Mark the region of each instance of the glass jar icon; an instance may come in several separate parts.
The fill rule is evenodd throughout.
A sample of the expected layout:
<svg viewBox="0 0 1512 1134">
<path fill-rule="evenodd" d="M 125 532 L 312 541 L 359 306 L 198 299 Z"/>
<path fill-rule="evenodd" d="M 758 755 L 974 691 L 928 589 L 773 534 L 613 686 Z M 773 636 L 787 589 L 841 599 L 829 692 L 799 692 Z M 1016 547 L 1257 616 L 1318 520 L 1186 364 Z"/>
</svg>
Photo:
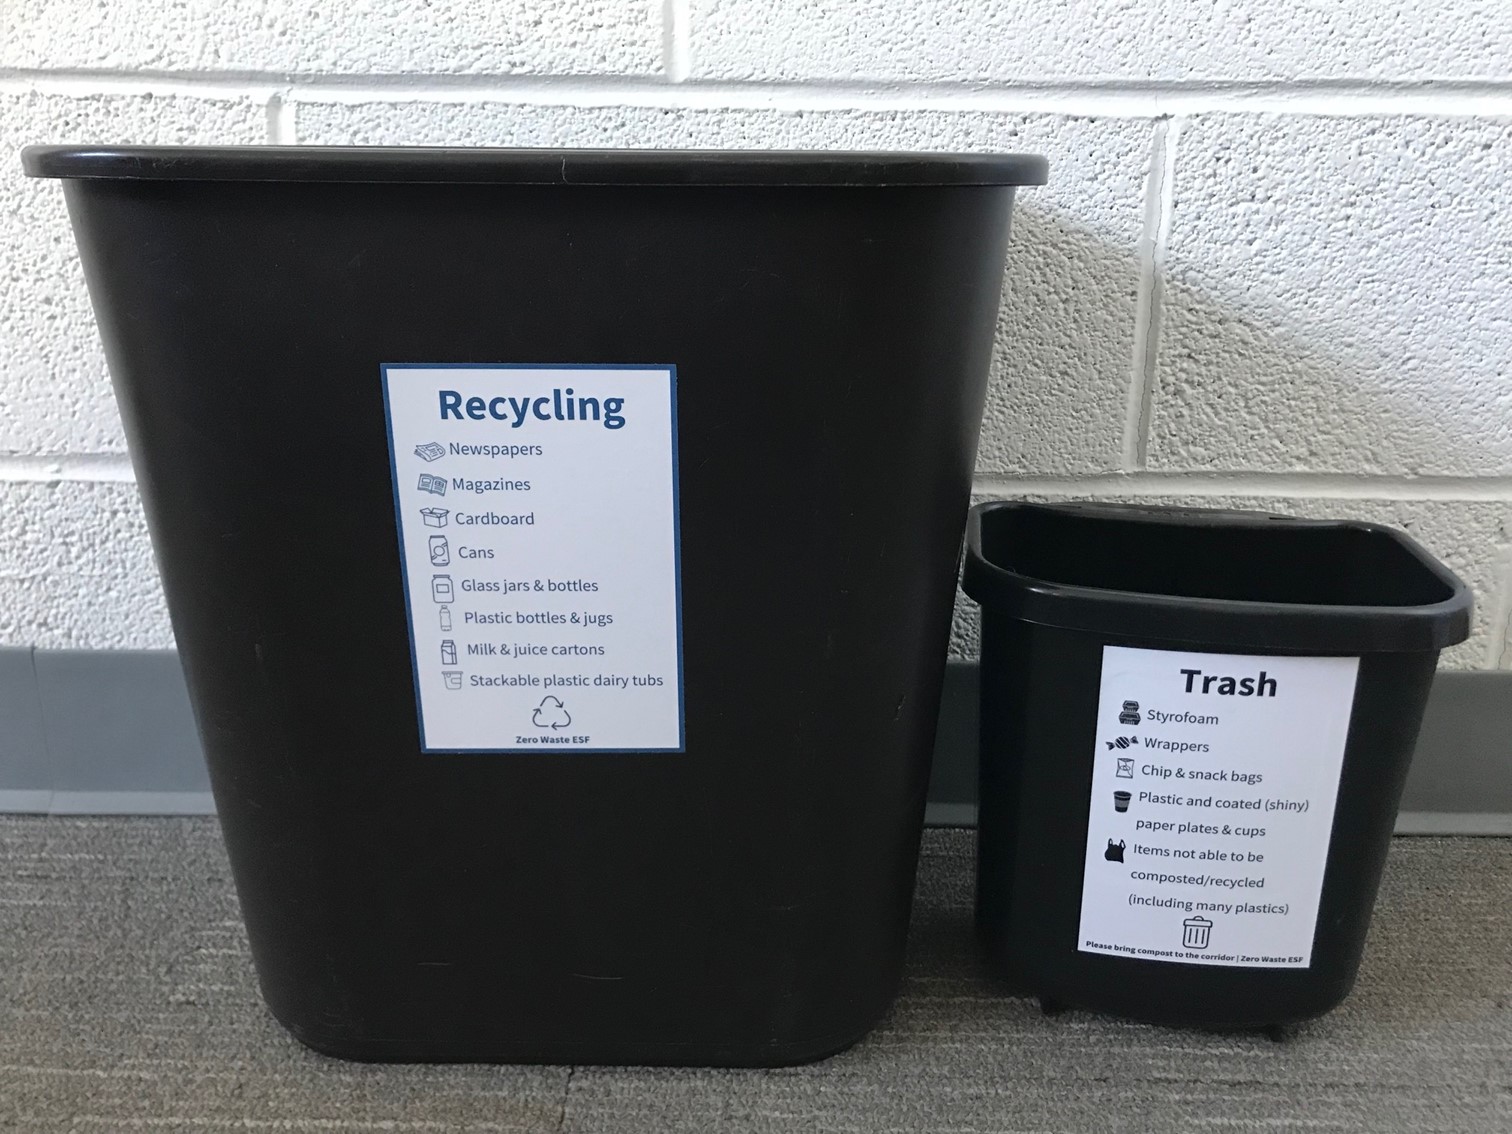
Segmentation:
<svg viewBox="0 0 1512 1134">
<path fill-rule="evenodd" d="M 433 575 L 432 584 L 433 600 L 437 603 L 451 603 L 454 598 L 454 589 L 451 576 L 447 574 Z"/>
<path fill-rule="evenodd" d="M 1187 919 L 1182 923 L 1184 928 L 1183 945 L 1189 949 L 1204 949 L 1209 946 L 1210 934 L 1213 925 L 1211 921 L 1198 915 Z"/>
</svg>

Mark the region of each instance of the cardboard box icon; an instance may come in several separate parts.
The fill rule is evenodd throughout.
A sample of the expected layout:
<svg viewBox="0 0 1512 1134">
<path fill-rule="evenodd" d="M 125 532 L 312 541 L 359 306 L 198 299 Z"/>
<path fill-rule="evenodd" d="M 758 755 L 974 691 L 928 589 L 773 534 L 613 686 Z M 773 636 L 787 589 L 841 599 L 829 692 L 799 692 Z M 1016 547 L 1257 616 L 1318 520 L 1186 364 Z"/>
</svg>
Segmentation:
<svg viewBox="0 0 1512 1134">
<path fill-rule="evenodd" d="M 448 521 L 449 510 L 444 508 L 426 507 L 420 510 L 425 525 L 437 528 L 445 527 Z"/>
</svg>

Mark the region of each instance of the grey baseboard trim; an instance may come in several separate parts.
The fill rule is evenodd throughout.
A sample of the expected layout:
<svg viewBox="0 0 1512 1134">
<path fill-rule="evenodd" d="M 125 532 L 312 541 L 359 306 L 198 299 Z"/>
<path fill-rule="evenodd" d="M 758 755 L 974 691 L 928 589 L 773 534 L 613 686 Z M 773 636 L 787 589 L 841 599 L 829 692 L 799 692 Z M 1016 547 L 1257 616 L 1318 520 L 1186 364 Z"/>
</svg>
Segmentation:
<svg viewBox="0 0 1512 1134">
<path fill-rule="evenodd" d="M 1512 814 L 1480 812 L 1427 812 L 1401 810 L 1398 815 L 1395 834 L 1402 835 L 1442 836 L 1461 835 L 1512 836 Z"/>
<path fill-rule="evenodd" d="M 10 813 L 67 816 L 108 815 L 206 816 L 215 814 L 215 802 L 210 792 L 120 791 L 73 792 L 21 791 L 0 790 L 0 813 Z"/>
<path fill-rule="evenodd" d="M 105 814 L 212 815 L 214 808 L 177 656 L 171 651 L 63 651 L 0 647 L 0 812 L 66 815 Z M 1512 672 L 1442 672 L 1435 681 L 1398 822 L 1398 833 L 1512 835 Z M 926 821 L 936 826 L 972 826 L 976 818 L 977 665 L 953 661 L 947 668 Z"/>
<path fill-rule="evenodd" d="M 926 804 L 925 817 L 925 825 L 931 827 L 941 827 L 964 828 L 975 827 L 977 823 L 977 805 L 973 803 L 962 803 L 940 802 L 931 800 Z"/>
<path fill-rule="evenodd" d="M 111 814 L 213 814 L 210 788 L 177 655 L 172 651 L 89 651 L 0 648 L 0 811 L 60 815 Z"/>
</svg>

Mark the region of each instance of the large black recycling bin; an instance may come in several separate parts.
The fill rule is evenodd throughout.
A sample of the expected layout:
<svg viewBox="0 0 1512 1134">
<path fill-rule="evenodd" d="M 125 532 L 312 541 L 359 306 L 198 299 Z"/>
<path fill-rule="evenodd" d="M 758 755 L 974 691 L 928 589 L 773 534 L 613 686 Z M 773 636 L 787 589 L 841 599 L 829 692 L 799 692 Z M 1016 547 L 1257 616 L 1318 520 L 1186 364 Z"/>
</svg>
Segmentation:
<svg viewBox="0 0 1512 1134">
<path fill-rule="evenodd" d="M 1403 534 L 1374 524 L 1302 520 L 1256 513 L 1122 506 L 989 503 L 970 513 L 964 586 L 983 608 L 977 922 L 991 954 L 1023 989 L 1047 1003 L 1111 1011 L 1159 1023 L 1241 1027 L 1290 1024 L 1338 1005 L 1354 982 L 1398 803 L 1440 648 L 1466 638 L 1472 599 L 1463 583 Z"/>
<path fill-rule="evenodd" d="M 775 1064 L 819 1057 L 857 1040 L 886 1009 L 899 974 L 958 551 L 998 304 L 1014 186 L 1044 181 L 1042 159 L 1010 156 L 40 147 L 25 153 L 28 173 L 62 178 L 133 454 L 262 987 L 275 1015 L 312 1047 L 361 1059 Z"/>
</svg>

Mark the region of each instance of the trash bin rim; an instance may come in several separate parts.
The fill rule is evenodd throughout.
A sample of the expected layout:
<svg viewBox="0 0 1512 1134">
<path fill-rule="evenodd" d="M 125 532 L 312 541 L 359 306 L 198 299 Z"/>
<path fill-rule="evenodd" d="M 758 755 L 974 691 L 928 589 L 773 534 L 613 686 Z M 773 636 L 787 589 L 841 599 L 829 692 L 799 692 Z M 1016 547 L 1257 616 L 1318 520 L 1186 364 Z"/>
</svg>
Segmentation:
<svg viewBox="0 0 1512 1134">
<path fill-rule="evenodd" d="M 1250 649 L 1342 655 L 1440 650 L 1468 638 L 1473 599 L 1466 584 L 1409 536 L 1391 526 L 1360 521 L 1297 518 L 1256 511 L 1169 508 L 1095 502 L 1042 503 L 998 501 L 974 505 L 968 518 L 962 588 L 988 613 L 1037 624 L 1125 638 L 1197 645 L 1220 653 Z M 995 512 L 1028 510 L 1114 517 L 1130 521 L 1178 525 L 1229 525 L 1256 528 L 1278 525 L 1315 530 L 1343 529 L 1384 534 L 1449 591 L 1446 598 L 1434 603 L 1398 606 L 1297 603 L 1205 598 L 1067 584 L 1025 575 L 991 562 L 983 553 L 983 519 Z"/>
<path fill-rule="evenodd" d="M 803 151 L 542 149 L 464 147 L 32 145 L 22 151 L 22 166 L 29 176 L 76 179 L 196 181 L 439 183 L 610 186 L 873 187 L 1002 187 L 1045 184 L 1049 173 L 1046 158 L 1032 154 Z"/>
</svg>

